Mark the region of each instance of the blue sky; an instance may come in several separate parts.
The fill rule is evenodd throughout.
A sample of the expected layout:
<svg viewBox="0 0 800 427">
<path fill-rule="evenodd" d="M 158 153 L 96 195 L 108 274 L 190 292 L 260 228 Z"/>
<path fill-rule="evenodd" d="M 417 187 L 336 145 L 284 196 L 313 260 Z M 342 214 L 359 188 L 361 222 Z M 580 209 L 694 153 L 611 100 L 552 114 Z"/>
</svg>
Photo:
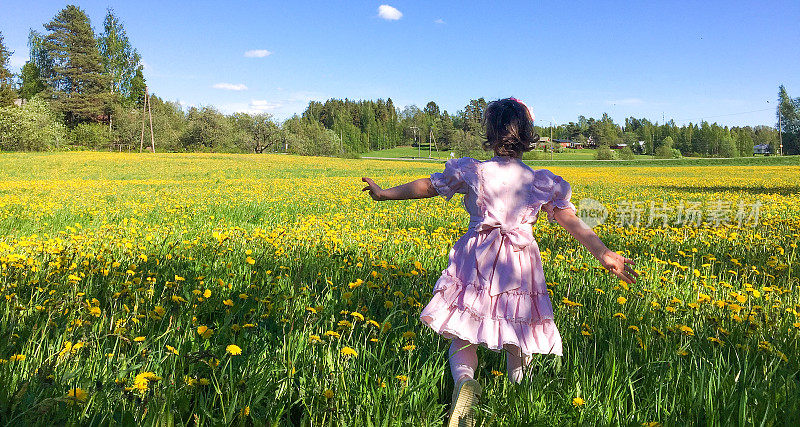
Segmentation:
<svg viewBox="0 0 800 427">
<path fill-rule="evenodd" d="M 799 1 L 573 2 L 509 1 L 498 2 L 346 1 L 279 2 L 265 1 L 41 1 L 0 0 L 0 28 L 8 48 L 15 51 L 10 64 L 17 70 L 27 59 L 27 34 L 30 27 L 43 32 L 43 25 L 69 2 L 87 11 L 98 34 L 107 8 L 112 6 L 145 63 L 145 75 L 151 90 L 161 97 L 188 105 L 213 105 L 227 113 L 235 111 L 268 112 L 281 119 L 302 111 L 310 100 L 391 98 L 398 107 L 413 104 L 423 107 L 431 99 L 452 114 L 461 109 L 473 98 L 493 99 L 515 95 L 533 109 L 539 125 L 576 121 L 579 115 L 598 118 L 606 111 L 618 123 L 631 116 L 682 123 L 704 119 L 726 125 L 774 125 L 778 84 L 784 84 L 791 96 L 800 97 L 800 5 Z"/>
</svg>

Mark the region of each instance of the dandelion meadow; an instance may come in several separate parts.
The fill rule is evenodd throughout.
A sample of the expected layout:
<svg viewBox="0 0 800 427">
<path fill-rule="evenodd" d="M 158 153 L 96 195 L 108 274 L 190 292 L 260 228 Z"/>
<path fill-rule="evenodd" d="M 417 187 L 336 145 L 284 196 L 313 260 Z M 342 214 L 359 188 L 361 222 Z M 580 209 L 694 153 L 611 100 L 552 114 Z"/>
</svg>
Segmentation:
<svg viewBox="0 0 800 427">
<path fill-rule="evenodd" d="M 443 164 L 265 155 L 77 153 L 15 154 L 0 156 L 0 421 L 7 425 L 68 424 L 117 425 L 152 424 L 255 425 L 440 425 L 446 417 L 452 384 L 445 354 L 449 343 L 422 326 L 417 318 L 446 262 L 449 249 L 469 222 L 457 198 L 448 203 L 441 198 L 377 204 L 361 191 L 360 176 L 379 177 L 382 184 L 395 185 L 442 170 Z M 534 228 L 564 345 L 564 357 L 536 356 L 525 382 L 516 386 L 505 379 L 502 355 L 481 350 L 477 376 L 486 389 L 478 413 L 485 425 L 568 424 L 620 425 L 730 424 L 794 424 L 800 422 L 800 388 L 797 244 L 800 239 L 800 165 L 548 167 L 573 184 L 573 203 L 591 197 L 609 209 L 607 221 L 593 228 L 609 247 L 635 259 L 640 281 L 629 286 L 613 278 L 557 224 L 550 224 L 542 214 Z M 673 207 L 689 202 L 726 209 L 714 221 L 677 222 L 678 210 L 666 211 L 664 225 L 618 221 L 633 203 L 649 209 L 650 202 Z M 740 202 L 760 209 L 737 224 Z"/>
</svg>

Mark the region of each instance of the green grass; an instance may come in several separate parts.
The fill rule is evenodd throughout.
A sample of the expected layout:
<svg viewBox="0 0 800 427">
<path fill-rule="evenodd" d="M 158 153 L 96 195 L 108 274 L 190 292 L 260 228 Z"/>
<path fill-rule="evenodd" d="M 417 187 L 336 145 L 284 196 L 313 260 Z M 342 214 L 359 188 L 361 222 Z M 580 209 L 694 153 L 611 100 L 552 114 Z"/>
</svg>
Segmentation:
<svg viewBox="0 0 800 427">
<path fill-rule="evenodd" d="M 364 174 L 391 186 L 441 170 L 442 164 L 265 155 L 71 153 L 0 154 L 0 381 L 0 425 L 441 425 L 446 417 L 452 385 L 446 355 L 449 342 L 421 325 L 418 316 L 468 219 L 457 198 L 375 203 L 360 191 Z M 609 222 L 594 229 L 608 246 L 636 259 L 641 280 L 626 290 L 562 229 L 540 217 L 534 229 L 565 350 L 563 357 L 536 356 L 522 385 L 514 385 L 492 371 L 505 372 L 503 355 L 479 349 L 478 379 L 486 389 L 478 412 L 486 425 L 637 425 L 654 421 L 669 425 L 797 425 L 800 420 L 800 331 L 797 250 L 800 239 L 800 167 L 794 158 L 766 158 L 764 166 L 727 164 L 699 168 L 595 167 L 580 163 L 552 168 L 571 181 L 574 201 L 590 196 L 610 206 Z M 687 200 L 764 203 L 759 223 L 741 227 L 618 227 L 613 224 L 620 198 L 651 202 Z M 148 382 L 143 390 L 129 389 L 142 372 L 152 372 L 162 379 Z M 67 393 L 78 386 L 86 393 L 86 401 L 72 402 Z M 198 335 L 199 325 L 214 329 L 210 337 Z M 243 349 L 239 356 L 225 351 L 232 343 Z M 356 350 L 356 357 L 341 354 L 345 346 Z M 575 397 L 585 399 L 585 405 L 574 407 Z M 712 300 L 696 303 L 706 293 Z"/>
<path fill-rule="evenodd" d="M 613 160 L 609 161 L 595 160 L 595 149 L 588 149 L 572 150 L 568 149 L 561 153 L 552 153 L 552 160 L 550 153 L 535 151 L 525 153 L 523 158 L 529 165 L 546 166 L 608 166 L 612 167 L 629 166 L 650 166 L 654 167 L 677 166 L 719 166 L 726 165 L 737 166 L 760 165 L 800 165 L 800 156 L 760 156 L 729 158 L 698 158 L 686 157 L 679 159 L 656 159 L 651 156 L 641 155 L 635 155 L 634 160 Z M 364 153 L 361 157 L 418 160 L 416 147 L 400 146 L 395 148 Z M 433 151 L 431 159 L 445 160 L 450 157 L 450 151 L 444 152 Z M 476 158 L 485 159 L 491 157 L 491 153 L 485 152 L 471 154 Z M 428 159 L 427 147 L 424 145 L 422 159 Z"/>
</svg>

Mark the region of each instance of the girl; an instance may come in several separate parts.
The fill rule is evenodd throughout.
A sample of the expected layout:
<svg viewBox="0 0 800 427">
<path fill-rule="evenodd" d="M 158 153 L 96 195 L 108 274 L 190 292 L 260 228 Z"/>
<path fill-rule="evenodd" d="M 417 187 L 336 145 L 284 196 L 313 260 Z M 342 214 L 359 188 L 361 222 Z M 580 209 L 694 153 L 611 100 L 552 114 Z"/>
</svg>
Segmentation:
<svg viewBox="0 0 800 427">
<path fill-rule="evenodd" d="M 531 224 L 536 222 L 540 209 L 545 211 L 550 222 L 556 221 L 591 252 L 605 268 L 627 283 L 634 283 L 638 274 L 631 266 L 635 262 L 608 249 L 593 231 L 576 216 L 575 206 L 570 202 L 571 188 L 567 181 L 545 169 L 533 170 L 521 161 L 522 153 L 530 150 L 540 138 L 533 130 L 533 116 L 522 102 L 513 98 L 490 102 L 484 110 L 483 123 L 486 139 L 483 148 L 494 150 L 495 157 L 482 163 L 470 157 L 447 160 L 443 172 L 389 189 L 382 189 L 369 178 L 362 178 L 371 197 L 376 201 L 426 198 L 440 195 L 448 200 L 456 193 L 464 194 L 463 203 L 470 216 L 469 229 L 454 245 L 449 254 L 449 263 L 434 287 L 432 299 L 421 312 L 421 321 L 444 337 L 450 339 L 449 362 L 455 384 L 451 409 L 450 425 L 472 425 L 473 408 L 482 390 L 473 377 L 477 362 L 476 347 L 480 345 L 495 351 L 506 350 L 508 378 L 517 384 L 523 379 L 523 367 L 528 364 L 533 353 L 562 355 L 561 336 L 553 321 L 553 312 L 546 286 L 538 245 L 532 234 Z"/>
</svg>

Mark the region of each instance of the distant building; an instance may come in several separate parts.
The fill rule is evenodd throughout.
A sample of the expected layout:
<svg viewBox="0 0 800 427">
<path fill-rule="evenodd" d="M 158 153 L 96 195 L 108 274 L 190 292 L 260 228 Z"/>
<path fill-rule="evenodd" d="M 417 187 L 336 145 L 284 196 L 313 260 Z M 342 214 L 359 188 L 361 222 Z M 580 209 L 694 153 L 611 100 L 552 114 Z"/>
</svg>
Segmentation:
<svg viewBox="0 0 800 427">
<path fill-rule="evenodd" d="M 770 144 L 762 144 L 758 145 L 754 145 L 754 155 L 757 154 L 767 155 L 771 154 L 771 149 L 769 145 Z"/>
<path fill-rule="evenodd" d="M 553 141 L 557 143 L 560 145 L 565 148 L 573 148 L 571 149 L 583 148 L 581 143 L 579 142 L 573 141 L 566 139 L 556 139 Z"/>
<path fill-rule="evenodd" d="M 613 144 L 609 147 L 612 149 L 619 149 L 629 146 L 625 143 L 619 143 L 617 144 Z"/>
</svg>

